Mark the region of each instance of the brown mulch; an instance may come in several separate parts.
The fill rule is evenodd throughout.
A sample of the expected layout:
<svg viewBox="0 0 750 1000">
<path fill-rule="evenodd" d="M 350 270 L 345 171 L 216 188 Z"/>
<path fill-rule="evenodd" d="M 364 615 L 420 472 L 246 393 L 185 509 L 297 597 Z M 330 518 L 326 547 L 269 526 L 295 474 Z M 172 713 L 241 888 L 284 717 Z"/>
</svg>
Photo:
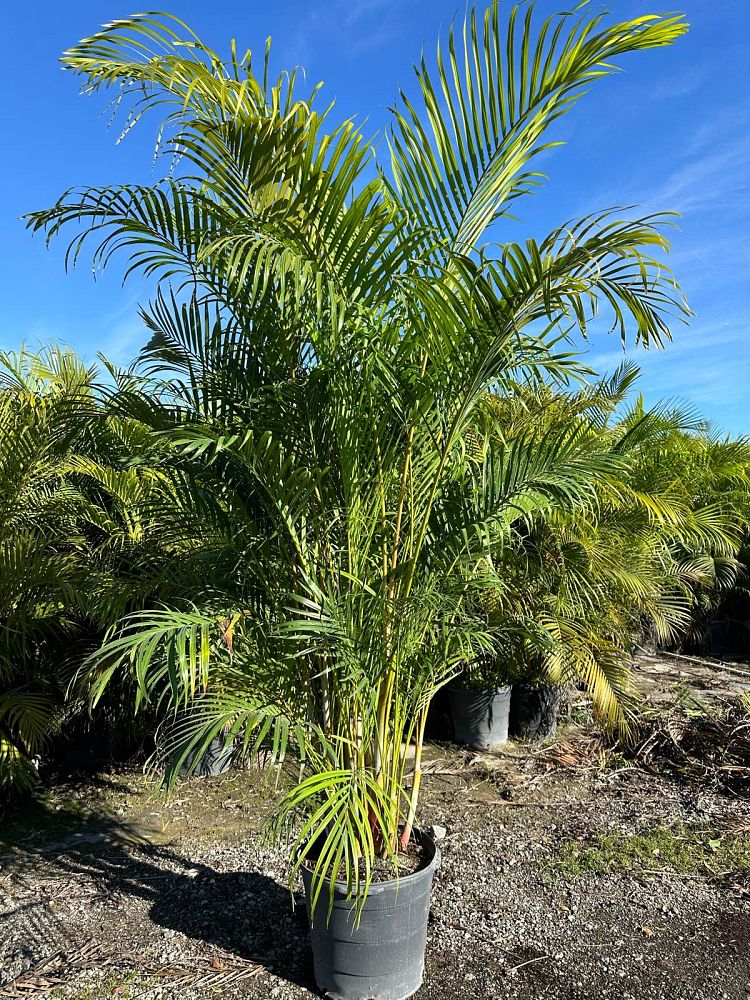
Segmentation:
<svg viewBox="0 0 750 1000">
<path fill-rule="evenodd" d="M 722 710 L 714 708 L 684 717 L 678 716 L 655 721 L 634 749 L 633 758 L 636 763 L 654 772 L 662 771 L 666 768 L 687 779 L 708 783 L 718 790 L 740 795 L 750 795 L 750 703 L 746 697 L 730 704 Z"/>
<path fill-rule="evenodd" d="M 699 782 L 716 790 L 739 796 L 750 796 L 750 699 L 745 696 L 722 706 L 704 706 L 688 710 L 678 707 L 670 714 L 644 714 L 639 721 L 636 738 L 629 741 L 609 740 L 602 733 L 589 729 L 571 734 L 540 753 L 537 758 L 545 767 L 582 770 L 607 764 L 615 753 L 627 761 L 654 774 L 670 773 L 684 780 Z"/>
</svg>

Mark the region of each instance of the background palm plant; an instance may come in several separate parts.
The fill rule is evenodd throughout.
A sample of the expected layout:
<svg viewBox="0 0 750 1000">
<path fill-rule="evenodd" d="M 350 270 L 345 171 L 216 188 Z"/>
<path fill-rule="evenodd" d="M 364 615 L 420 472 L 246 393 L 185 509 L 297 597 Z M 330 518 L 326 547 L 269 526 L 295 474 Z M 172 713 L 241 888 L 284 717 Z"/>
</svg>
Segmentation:
<svg viewBox="0 0 750 1000">
<path fill-rule="evenodd" d="M 52 349 L 39 353 L 0 354 L 0 679 L 0 784 L 26 785 L 35 777 L 33 762 L 52 735 L 86 706 L 71 683 L 82 658 L 100 643 L 106 629 L 120 617 L 166 591 L 177 592 L 175 557 L 176 549 L 168 550 L 154 517 L 156 495 L 164 483 L 148 466 L 148 454 L 160 449 L 149 428 L 106 411 L 97 384 L 99 373 L 63 349 Z M 124 691 L 109 693 L 110 709 L 123 700 Z M 126 731 L 129 712 L 116 715 L 117 724 Z"/>
<path fill-rule="evenodd" d="M 123 536 L 133 531 L 134 499 L 117 490 L 116 474 L 112 468 L 106 482 L 94 483 L 85 473 L 87 465 L 101 469 L 102 450 L 111 450 L 112 440 L 92 385 L 95 373 L 67 351 L 53 348 L 37 356 L 23 351 L 0 356 L 0 510 L 0 784 L 26 784 L 34 778 L 33 759 L 72 708 L 63 708 L 64 694 L 78 659 L 90 650 L 110 622 L 128 609 L 127 591 L 117 579 L 112 553 L 122 548 Z"/>
<path fill-rule="evenodd" d="M 517 626 L 498 661 L 498 670 L 508 678 L 534 674 L 555 682 L 582 681 L 592 694 L 595 710 L 606 724 L 625 721 L 621 712 L 635 692 L 629 667 L 636 645 L 648 635 L 665 645 L 674 642 L 691 628 L 699 595 L 720 593 L 739 573 L 736 555 L 743 525 L 739 506 L 720 502 L 716 486 L 744 482 L 749 468 L 746 442 L 714 442 L 693 415 L 666 404 L 647 411 L 640 399 L 627 407 L 626 396 L 639 370 L 626 363 L 612 377 L 572 394 L 555 392 L 548 387 L 491 402 L 501 412 L 506 435 L 514 436 L 557 426 L 578 426 L 594 450 L 620 458 L 617 480 L 598 483 L 596 504 L 566 510 L 554 509 L 538 514 L 529 529 L 517 533 L 500 555 L 508 594 L 491 609 L 501 628 L 506 618 Z M 684 475 L 687 456 L 692 456 L 704 475 Z"/>
<path fill-rule="evenodd" d="M 70 400 L 87 384 L 88 372 L 63 352 L 51 352 L 45 359 L 11 355 L 0 358 L 0 438 L 4 443 L 0 458 L 0 622 L 0 784 L 27 783 L 34 777 L 33 758 L 43 744 L 60 708 L 61 664 L 54 659 L 75 633 L 74 597 L 80 577 L 79 553 L 83 543 L 78 515 L 84 498 L 65 477 L 65 465 L 80 427 L 70 421 Z"/>
<path fill-rule="evenodd" d="M 250 743 L 271 735 L 280 754 L 291 734 L 308 773 L 283 801 L 279 823 L 301 810 L 309 817 L 295 829 L 297 866 L 315 849 L 318 876 L 342 874 L 354 896 L 367 891 L 375 855 L 390 856 L 409 841 L 419 788 L 422 735 L 431 694 L 462 664 L 495 645 L 478 595 L 506 589 L 496 562 L 516 529 L 544 511 L 592 508 L 623 462 L 613 448 L 598 449 L 573 425 L 507 439 L 500 419 L 483 402 L 541 381 L 561 383 L 584 374 L 574 357 L 558 345 L 570 329 L 582 329 L 601 301 L 610 306 L 623 337 L 631 324 L 638 342 L 659 345 L 669 333 L 668 316 L 685 310 L 668 273 L 650 254 L 666 247 L 661 216 L 631 221 L 610 212 L 571 222 L 545 239 L 520 245 L 486 243 L 511 204 L 535 185 L 534 157 L 549 146 L 548 129 L 622 53 L 669 44 L 686 30 L 680 17 L 649 16 L 610 26 L 583 10 L 537 24 L 532 6 L 503 18 L 496 3 L 480 18 L 470 13 L 459 44 L 452 31 L 433 76 L 425 63 L 418 68 L 419 101 L 400 96 L 390 133 L 390 161 L 382 165 L 354 122 L 330 125 L 331 111 L 315 110 L 316 90 L 300 100 L 294 73 L 270 85 L 267 61 L 257 77 L 249 54 L 223 61 L 175 19 L 150 14 L 112 24 L 66 53 L 64 65 L 83 76 L 88 91 L 114 85 L 130 107 L 127 128 L 151 109 L 161 112 L 160 150 L 172 161 L 168 177 L 157 185 L 84 189 L 29 217 L 31 227 L 53 236 L 71 225 L 78 227 L 68 251 L 73 262 L 91 239 L 95 266 L 105 266 L 118 250 L 160 286 L 144 318 L 153 335 L 133 371 L 116 374 L 113 412 L 150 427 L 164 447 L 150 456 L 166 488 L 162 508 L 193 512 L 193 526 L 206 519 L 187 561 L 192 596 L 124 619 L 94 659 L 96 697 L 122 665 L 132 666 L 143 699 L 167 696 L 175 707 L 189 705 L 193 749 L 206 744 L 222 727 Z M 405 794 L 406 747 L 417 746 L 411 791 Z"/>
<path fill-rule="evenodd" d="M 696 536 L 682 540 L 678 535 L 673 536 L 671 551 L 678 570 L 682 591 L 689 601 L 689 616 L 678 640 L 702 645 L 711 617 L 720 613 L 722 603 L 727 600 L 741 608 L 744 594 L 746 604 L 747 560 L 741 561 L 742 547 L 746 543 L 750 518 L 750 445 L 747 438 L 731 439 L 720 434 L 708 424 L 692 415 L 681 423 L 658 416 L 652 423 L 647 439 L 638 450 L 637 481 L 639 489 L 665 491 L 676 503 L 691 508 L 709 526 L 723 524 L 731 542 L 729 546 L 718 542 L 704 547 L 697 543 Z M 638 423 L 643 417 L 641 404 L 635 406 L 624 421 L 625 427 Z"/>
</svg>

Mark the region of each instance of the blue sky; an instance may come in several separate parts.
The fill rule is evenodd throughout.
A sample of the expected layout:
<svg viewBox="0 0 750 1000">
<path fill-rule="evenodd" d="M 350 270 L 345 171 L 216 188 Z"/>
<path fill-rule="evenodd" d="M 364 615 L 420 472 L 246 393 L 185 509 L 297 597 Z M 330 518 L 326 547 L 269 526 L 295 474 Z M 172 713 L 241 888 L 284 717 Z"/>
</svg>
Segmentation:
<svg viewBox="0 0 750 1000">
<path fill-rule="evenodd" d="M 674 8 L 685 10 L 692 31 L 674 47 L 625 57 L 624 72 L 597 84 L 554 132 L 567 145 L 545 156 L 543 168 L 551 178 L 541 192 L 519 204 L 521 219 L 496 235 L 501 240 L 538 236 L 571 217 L 617 204 L 682 212 L 670 261 L 696 315 L 689 327 L 674 326 L 674 342 L 662 352 L 631 352 L 644 369 L 641 386 L 648 403 L 669 395 L 693 404 L 726 431 L 750 434 L 750 91 L 746 45 L 750 32 L 749 0 L 688 0 L 663 5 L 646 0 L 611 0 L 607 6 L 617 18 Z M 104 22 L 131 13 L 133 0 L 73 0 L 69 4 L 40 0 L 32 5 L 13 4 L 4 9 L 3 66 L 15 92 L 8 91 L 0 113 L 5 144 L 0 189 L 0 238 L 3 244 L 1 350 L 61 339 L 90 359 L 100 350 L 119 363 L 127 362 L 146 338 L 137 315 L 137 302 L 147 300 L 150 288 L 134 281 L 122 288 L 116 268 L 94 281 L 86 260 L 71 275 L 64 272 L 62 242 L 49 249 L 25 231 L 20 214 L 50 205 L 69 185 L 153 180 L 153 127 L 138 127 L 117 146 L 118 128 L 108 128 L 101 97 L 80 98 L 76 80 L 57 66 L 59 52 Z M 160 0 L 164 8 L 186 20 L 211 46 L 224 50 L 230 37 L 260 53 L 266 36 L 272 35 L 275 66 L 304 65 L 310 80 L 323 80 L 341 115 L 366 117 L 368 132 L 381 133 L 398 85 L 412 86 L 411 65 L 423 48 L 431 55 L 438 35 L 465 6 L 455 0 L 234 0 Z M 622 358 L 617 340 L 596 333 L 589 354 L 594 367 L 611 370 Z M 547 13 L 573 6 L 566 0 L 541 0 L 538 8 Z"/>
</svg>

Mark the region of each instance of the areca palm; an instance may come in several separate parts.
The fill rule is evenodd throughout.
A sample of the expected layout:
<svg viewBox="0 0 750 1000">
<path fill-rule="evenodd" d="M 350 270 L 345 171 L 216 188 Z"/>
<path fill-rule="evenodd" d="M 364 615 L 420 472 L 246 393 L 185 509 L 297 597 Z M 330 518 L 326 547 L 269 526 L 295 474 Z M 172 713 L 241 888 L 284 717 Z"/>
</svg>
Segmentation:
<svg viewBox="0 0 750 1000">
<path fill-rule="evenodd" d="M 496 615 L 528 620 L 528 635 L 505 649 L 504 668 L 520 675 L 533 669 L 558 682 L 582 677 L 593 694 L 595 709 L 609 722 L 616 721 L 635 690 L 628 667 L 635 645 L 648 630 L 664 643 L 676 641 L 689 630 L 699 594 L 717 593 L 737 576 L 736 555 L 742 529 L 741 503 L 719 500 L 731 482 L 739 494 L 750 470 L 746 442 L 712 441 L 692 414 L 663 404 L 648 412 L 640 400 L 623 411 L 626 395 L 639 371 L 626 363 L 610 378 L 575 394 L 558 394 L 546 387 L 515 399 L 494 400 L 493 407 L 502 411 L 507 435 L 520 435 L 526 429 L 578 423 L 596 450 L 608 450 L 623 460 L 614 490 L 611 483 L 599 484 L 597 504 L 588 508 L 545 511 L 501 553 L 509 594 L 494 610 Z"/>
<path fill-rule="evenodd" d="M 669 640 L 702 639 L 711 613 L 718 608 L 723 598 L 745 586 L 745 569 L 738 560 L 738 551 L 747 533 L 750 520 L 750 445 L 746 438 L 732 439 L 719 435 L 706 422 L 689 415 L 690 419 L 681 422 L 661 413 L 645 415 L 640 401 L 624 417 L 622 427 L 627 442 L 633 435 L 644 438 L 634 445 L 637 458 L 634 472 L 636 489 L 645 492 L 660 492 L 668 496 L 675 507 L 689 510 L 694 514 L 692 530 L 685 538 L 675 531 L 668 539 L 673 571 L 687 607 L 681 630 Z M 715 530 L 723 525 L 723 542 Z M 646 435 L 641 435 L 640 428 L 647 423 Z M 699 540 L 704 531 L 704 544 Z"/>
<path fill-rule="evenodd" d="M 85 498 L 65 474 L 66 461 L 84 431 L 81 420 L 73 419 L 74 401 L 87 393 L 90 373 L 63 351 L 50 351 L 44 358 L 22 354 L 0 356 L 0 511 L 0 785 L 28 783 L 34 775 L 32 763 L 60 712 L 62 664 L 55 660 L 76 635 L 75 597 L 80 579 L 80 553 L 84 545 L 80 514 Z"/>
<path fill-rule="evenodd" d="M 162 539 L 156 539 L 148 509 L 162 483 L 142 461 L 158 448 L 146 427 L 105 413 L 96 388 L 97 372 L 63 349 L 51 349 L 36 355 L 24 351 L 0 355 L 0 678 L 0 785 L 24 785 L 34 778 L 33 762 L 50 737 L 75 710 L 75 698 L 65 704 L 65 694 L 80 659 L 95 646 L 111 623 L 163 590 L 177 592 Z M 143 454 L 140 468 L 126 467 L 136 450 Z"/>
<path fill-rule="evenodd" d="M 190 562 L 195 597 L 124 619 L 94 661 L 96 694 L 122 665 L 132 665 L 144 698 L 167 694 L 176 706 L 188 706 L 193 749 L 224 728 L 251 743 L 271 736 L 281 754 L 291 734 L 308 772 L 282 803 L 279 824 L 301 809 L 309 817 L 295 828 L 298 865 L 315 849 L 317 875 L 342 873 L 354 896 L 368 889 L 375 854 L 389 856 L 409 842 L 419 790 L 422 737 L 429 698 L 462 662 L 492 648 L 494 641 L 475 594 L 504 587 L 493 560 L 516 526 L 543 510 L 595 504 L 597 488 L 619 469 L 619 456 L 592 448 L 573 427 L 507 442 L 497 421 L 479 434 L 477 413 L 488 393 L 507 394 L 524 382 L 569 380 L 582 372 L 574 357 L 556 345 L 571 326 L 581 328 L 600 302 L 611 305 L 617 325 L 645 344 L 659 344 L 668 334 L 668 314 L 683 311 L 681 299 L 652 252 L 666 247 L 661 218 L 623 220 L 610 212 L 570 223 L 539 243 L 489 244 L 510 204 L 534 185 L 533 160 L 548 145 L 547 130 L 625 52 L 669 44 L 686 29 L 681 18 L 651 16 L 607 27 L 584 10 L 536 25 L 532 7 L 505 20 L 494 3 L 480 22 L 470 13 L 459 47 L 452 31 L 433 80 L 425 63 L 418 70 L 419 102 L 401 95 L 390 132 L 390 161 L 381 165 L 355 122 L 331 125 L 331 109 L 316 111 L 316 90 L 300 100 L 294 73 L 270 85 L 267 66 L 256 76 L 250 54 L 223 61 L 175 19 L 151 14 L 112 24 L 67 52 L 63 61 L 93 90 L 114 85 L 130 106 L 127 128 L 149 111 L 160 111 L 160 150 L 173 161 L 168 178 L 155 185 L 70 191 L 54 208 L 31 215 L 30 225 L 51 235 L 79 226 L 68 250 L 73 262 L 92 239 L 94 266 L 106 266 L 117 251 L 160 284 L 155 301 L 143 314 L 152 336 L 133 371 L 119 374 L 111 406 L 153 428 L 167 446 L 155 461 L 184 507 L 207 517 L 195 548 L 206 556 Z M 416 745 L 411 790 L 406 793 L 407 747 Z M 226 541 L 211 552 L 214 530 Z"/>
<path fill-rule="evenodd" d="M 32 762 L 60 714 L 63 665 L 60 652 L 76 638 L 78 621 L 76 608 L 85 542 L 81 513 L 88 501 L 66 474 L 67 459 L 86 431 L 75 402 L 88 394 L 90 373 L 71 356 L 61 351 L 51 351 L 41 358 L 22 353 L 0 357 L 0 511 L 0 785 L 28 783 L 34 775 Z"/>
</svg>

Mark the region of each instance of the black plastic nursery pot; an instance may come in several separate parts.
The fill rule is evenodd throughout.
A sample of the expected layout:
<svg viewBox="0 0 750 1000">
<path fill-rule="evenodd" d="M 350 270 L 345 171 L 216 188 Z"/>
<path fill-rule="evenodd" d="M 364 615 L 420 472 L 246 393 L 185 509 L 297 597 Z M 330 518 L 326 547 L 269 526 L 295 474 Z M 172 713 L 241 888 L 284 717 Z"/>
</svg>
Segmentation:
<svg viewBox="0 0 750 1000">
<path fill-rule="evenodd" d="M 561 699 L 562 688 L 558 685 L 546 684 L 514 684 L 510 704 L 509 733 L 512 738 L 529 741 L 538 741 L 555 736 Z"/>
<path fill-rule="evenodd" d="M 227 771 L 230 767 L 232 761 L 233 747 L 225 747 L 225 740 L 220 737 L 215 737 L 197 763 L 193 768 L 195 757 L 194 751 L 189 754 L 180 769 L 180 775 L 184 776 L 188 774 L 203 777 L 217 776 Z"/>
<path fill-rule="evenodd" d="M 426 720 L 425 739 L 429 741 L 448 741 L 452 740 L 453 730 L 449 694 L 445 687 L 441 687 L 431 699 Z"/>
<path fill-rule="evenodd" d="M 708 654 L 713 657 L 720 658 L 724 655 L 726 638 L 726 623 L 722 620 L 712 620 L 710 623 L 708 637 Z"/>
<path fill-rule="evenodd" d="M 452 686 L 448 688 L 455 741 L 475 749 L 488 750 L 498 747 L 507 742 L 511 693 L 511 687 L 507 686 L 493 689 L 475 689 Z"/>
<path fill-rule="evenodd" d="M 313 891 L 313 872 L 303 865 L 302 872 L 310 924 L 316 982 L 323 993 L 334 1000 L 402 1000 L 413 995 L 422 986 L 430 899 L 433 876 L 440 863 L 440 853 L 432 839 L 423 834 L 418 834 L 423 850 L 430 853 L 428 863 L 417 872 L 394 880 L 371 884 L 358 923 L 352 901 L 347 899 L 346 883 L 334 883 L 333 909 L 328 920 L 330 881 L 324 880 L 314 913 L 310 910 Z"/>
<path fill-rule="evenodd" d="M 74 737 L 65 742 L 62 748 L 62 759 L 65 765 L 72 768 L 94 770 L 101 769 L 112 759 L 106 740 L 100 735 L 92 734 L 91 735 Z"/>
</svg>

